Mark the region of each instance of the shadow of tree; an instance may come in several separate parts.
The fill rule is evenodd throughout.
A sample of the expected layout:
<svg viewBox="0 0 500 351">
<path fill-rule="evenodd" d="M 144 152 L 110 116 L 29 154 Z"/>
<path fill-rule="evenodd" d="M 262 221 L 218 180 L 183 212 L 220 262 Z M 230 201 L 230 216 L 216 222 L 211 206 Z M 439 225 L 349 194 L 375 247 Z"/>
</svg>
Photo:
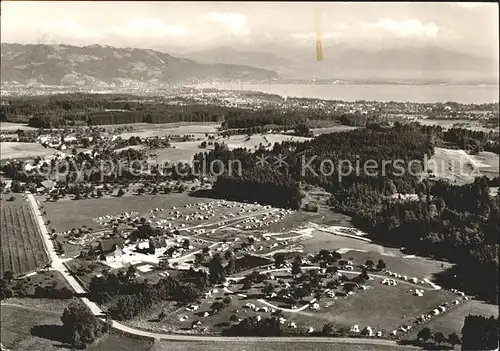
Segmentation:
<svg viewBox="0 0 500 351">
<path fill-rule="evenodd" d="M 448 290 L 454 288 L 464 292 L 469 295 L 477 296 L 476 298 L 487 303 L 497 304 L 498 300 L 496 281 L 495 279 L 482 279 L 480 282 L 472 281 L 473 279 L 477 279 L 477 277 L 470 277 L 470 275 L 463 272 L 464 268 L 461 268 L 457 265 L 437 273 L 433 274 L 433 280 L 439 285 Z M 481 273 L 478 277 L 482 277 Z"/>
<path fill-rule="evenodd" d="M 30 331 L 31 335 L 42 338 L 50 340 L 59 342 L 67 346 L 69 341 L 68 339 L 66 330 L 64 329 L 62 325 L 47 324 L 45 325 L 37 325 L 32 327 Z"/>
<path fill-rule="evenodd" d="M 420 347 L 424 350 L 453 350 L 453 348 L 449 345 L 444 344 L 442 343 L 439 347 L 435 342 L 431 341 L 426 342 L 414 339 L 412 340 L 402 340 L 398 342 L 399 345 Z"/>
</svg>

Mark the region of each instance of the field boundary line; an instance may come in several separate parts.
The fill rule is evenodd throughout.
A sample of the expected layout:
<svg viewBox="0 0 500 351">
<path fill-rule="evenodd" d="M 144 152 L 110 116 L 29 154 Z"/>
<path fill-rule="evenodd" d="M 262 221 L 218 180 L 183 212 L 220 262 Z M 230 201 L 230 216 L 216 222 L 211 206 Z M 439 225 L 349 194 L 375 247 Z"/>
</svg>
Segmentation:
<svg viewBox="0 0 500 351">
<path fill-rule="evenodd" d="M 32 214 L 33 215 L 38 228 L 38 232 L 41 236 L 43 246 L 46 252 L 49 259 L 48 265 L 52 265 L 53 261 L 52 254 L 48 245 L 44 237 L 46 235 L 51 239 L 45 225 L 38 201 L 32 193 L 27 193 L 28 203 L 29 201 Z M 46 233 L 43 232 L 46 231 Z"/>
</svg>

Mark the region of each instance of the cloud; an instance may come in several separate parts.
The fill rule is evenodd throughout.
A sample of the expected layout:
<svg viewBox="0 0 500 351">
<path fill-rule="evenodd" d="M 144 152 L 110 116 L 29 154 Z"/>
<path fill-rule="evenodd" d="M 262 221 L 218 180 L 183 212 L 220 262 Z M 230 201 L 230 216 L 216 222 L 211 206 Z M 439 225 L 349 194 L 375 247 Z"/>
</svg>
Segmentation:
<svg viewBox="0 0 500 351">
<path fill-rule="evenodd" d="M 308 33 L 294 33 L 290 35 L 293 39 L 303 40 L 306 39 L 316 39 L 317 36 L 315 32 L 310 32 Z M 341 36 L 341 34 L 337 32 L 328 32 L 324 33 L 321 33 L 321 39 L 326 39 L 337 38 Z"/>
<path fill-rule="evenodd" d="M 409 20 L 397 21 L 387 18 L 378 21 L 374 26 L 374 27 L 390 32 L 396 36 L 403 37 L 420 37 L 433 38 L 437 36 L 440 31 L 440 29 L 436 24 L 432 23 L 423 24 L 423 23 L 417 20 L 413 19 Z"/>
<path fill-rule="evenodd" d="M 70 20 L 63 20 L 56 23 L 56 30 L 63 34 L 67 36 L 78 38 L 92 38 L 99 37 L 100 33 L 94 29 L 83 26 L 74 21 Z"/>
<path fill-rule="evenodd" d="M 219 23 L 223 25 L 228 29 L 234 34 L 249 34 L 249 30 L 247 26 L 247 19 L 245 16 L 238 13 L 224 12 L 210 12 L 206 17 L 209 21 Z"/>
<path fill-rule="evenodd" d="M 114 27 L 112 31 L 121 35 L 135 37 L 151 37 L 174 36 L 181 36 L 187 33 L 187 27 L 180 25 L 167 25 L 163 20 L 156 18 L 143 18 L 141 19 L 135 19 L 128 22 L 123 26 Z"/>
</svg>

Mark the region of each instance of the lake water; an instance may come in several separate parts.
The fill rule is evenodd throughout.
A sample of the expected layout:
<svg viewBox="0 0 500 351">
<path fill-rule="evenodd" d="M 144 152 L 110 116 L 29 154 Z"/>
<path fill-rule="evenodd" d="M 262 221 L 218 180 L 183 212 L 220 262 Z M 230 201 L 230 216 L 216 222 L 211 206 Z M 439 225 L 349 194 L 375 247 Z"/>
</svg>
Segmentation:
<svg viewBox="0 0 500 351">
<path fill-rule="evenodd" d="M 256 91 L 290 97 L 298 97 L 315 98 L 329 100 L 334 100 L 355 101 L 360 100 L 377 101 L 418 102 L 425 103 L 454 101 L 464 103 L 491 103 L 499 101 L 499 92 L 500 90 L 498 85 L 480 85 L 476 86 L 462 85 L 330 85 L 308 84 L 261 84 L 229 83 L 211 84 L 210 83 L 195 85 L 199 88 L 214 88 L 224 90 L 233 90 Z"/>
</svg>

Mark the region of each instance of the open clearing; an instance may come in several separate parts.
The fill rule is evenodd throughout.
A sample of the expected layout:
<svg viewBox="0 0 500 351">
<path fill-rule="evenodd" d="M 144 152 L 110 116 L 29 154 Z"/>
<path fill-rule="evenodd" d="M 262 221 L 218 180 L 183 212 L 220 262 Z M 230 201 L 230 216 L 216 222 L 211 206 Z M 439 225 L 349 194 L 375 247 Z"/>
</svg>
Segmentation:
<svg viewBox="0 0 500 351">
<path fill-rule="evenodd" d="M 0 160 L 13 159 L 33 158 L 38 157 L 44 157 L 53 155 L 57 150 L 50 148 L 46 148 L 38 143 L 12 142 L 2 142 L 0 150 Z"/>
<path fill-rule="evenodd" d="M 228 138 L 219 138 L 214 141 L 220 143 L 224 142 L 228 147 L 230 149 L 242 148 L 246 148 L 252 150 L 257 149 L 261 145 L 266 148 L 272 148 L 275 143 L 280 143 L 284 141 L 294 141 L 301 142 L 313 139 L 312 138 L 304 137 L 293 136 L 284 134 L 273 134 L 270 133 L 266 134 L 255 134 L 250 136 L 244 135 L 233 135 Z"/>
<path fill-rule="evenodd" d="M 424 297 L 413 296 L 410 286 L 402 284 L 391 286 L 382 285 L 380 277 L 367 284 L 374 287 L 365 291 L 360 291 L 353 295 L 335 301 L 327 308 L 323 308 L 310 316 L 303 316 L 297 317 L 302 323 L 315 326 L 317 330 L 325 323 L 330 322 L 334 325 L 348 327 L 357 324 L 361 329 L 368 326 L 381 331 L 387 336 L 392 329 L 396 329 L 403 324 L 411 324 L 411 320 L 421 314 L 432 310 L 442 303 L 452 301 L 455 296 L 453 293 L 445 291 L 429 290 L 425 292 Z M 319 305 L 323 305 L 325 299 L 321 298 Z"/>
<path fill-rule="evenodd" d="M 374 252 L 350 250 L 342 254 L 344 258 L 363 263 L 369 260 L 376 262 L 381 258 L 386 264 L 388 270 L 394 270 L 403 275 L 414 277 L 426 278 L 432 281 L 435 275 L 452 266 L 450 263 L 438 261 L 431 259 L 420 257 L 403 255 L 398 257 L 386 255 Z"/>
<path fill-rule="evenodd" d="M 60 232 L 84 226 L 95 229 L 102 228 L 94 219 L 100 216 L 107 215 L 117 215 L 126 212 L 131 212 L 135 211 L 141 213 L 156 207 L 169 207 L 176 206 L 180 207 L 186 204 L 204 201 L 209 201 L 209 199 L 204 199 L 189 197 L 183 194 L 170 194 L 168 195 L 139 195 L 109 198 L 104 198 L 99 200 L 93 199 L 74 200 L 66 199 L 55 202 L 51 202 L 43 201 L 43 198 L 39 198 L 47 213 L 46 218 L 51 221 L 50 226 L 58 232 Z"/>
<path fill-rule="evenodd" d="M 374 252 L 390 256 L 397 256 L 402 257 L 403 255 L 400 250 L 386 247 L 376 244 L 353 238 L 341 236 L 337 235 L 317 229 L 312 232 L 313 237 L 302 242 L 304 246 L 304 252 L 316 252 L 322 249 L 330 250 L 343 249 L 343 248 L 350 249 L 368 251 Z"/>
<path fill-rule="evenodd" d="M 29 203 L 22 198 L 18 197 L 15 201 L 7 201 L 3 198 L 0 204 L 0 227 L 2 247 L 1 270 L 2 277 L 5 271 L 10 270 L 16 275 L 36 270 L 44 267 L 50 261 L 45 251 L 43 241 L 37 225 L 32 214 L 32 210 Z"/>
<path fill-rule="evenodd" d="M 311 129 L 311 130 L 315 136 L 323 134 L 326 134 L 338 132 L 344 132 L 360 128 L 359 127 L 342 125 L 338 125 L 336 126 L 321 128 L 315 128 Z"/>
<path fill-rule="evenodd" d="M 112 331 L 94 344 L 87 348 L 88 351 L 143 351 L 156 350 L 158 346 L 153 346 L 154 341 L 139 337 L 127 335 L 123 335 L 118 332 L 114 330 L 110 330 Z"/>
<path fill-rule="evenodd" d="M 62 326 L 60 318 L 64 309 L 69 301 L 63 300 L 29 299 L 11 299 L 1 304 L 1 327 L 2 343 L 4 347 L 13 350 L 50 350 L 58 348 L 57 346 L 63 344 L 57 338 L 49 339 L 51 332 L 53 338 L 55 333 L 61 335 L 62 331 L 57 327 Z M 67 348 L 60 348 L 64 350 Z"/>
<path fill-rule="evenodd" d="M 203 136 L 207 133 L 216 133 L 220 124 L 216 123 L 183 123 L 161 124 L 153 124 L 140 123 L 131 125 L 137 130 L 129 132 L 123 132 L 121 135 L 122 138 L 127 139 L 133 136 L 146 137 L 177 135 L 181 136 L 186 135 L 196 135 Z M 103 127 L 109 127 L 116 128 L 125 125 L 109 125 Z"/>
<path fill-rule="evenodd" d="M 482 315 L 488 317 L 492 315 L 498 318 L 499 313 L 498 306 L 488 304 L 475 300 L 471 300 L 465 304 L 448 312 L 440 317 L 432 320 L 425 325 L 425 326 L 430 328 L 433 332 L 439 331 L 446 335 L 455 332 L 460 335 L 463 325 L 465 317 L 470 314 L 475 315 Z M 415 329 L 412 333 L 408 335 L 408 339 L 415 338 L 420 329 Z"/>
<path fill-rule="evenodd" d="M 193 156 L 198 153 L 203 152 L 207 152 L 213 147 L 201 148 L 199 146 L 201 141 L 189 141 L 185 142 L 172 142 L 170 148 L 166 148 L 156 149 L 151 152 L 157 155 L 156 161 L 163 163 L 167 161 L 172 162 L 183 162 L 191 164 L 193 160 Z"/>
<path fill-rule="evenodd" d="M 20 123 L 4 122 L 0 122 L 0 131 L 3 132 L 13 131 L 20 130 L 36 130 L 37 128 L 32 127 L 28 125 Z"/>
<path fill-rule="evenodd" d="M 280 143 L 284 141 L 301 141 L 310 140 L 311 138 L 291 136 L 283 134 L 256 134 L 251 136 L 241 135 L 230 136 L 225 138 L 219 137 L 212 141 L 215 143 L 226 144 L 229 149 L 244 148 L 248 149 L 252 151 L 256 149 L 261 145 L 269 149 L 273 147 L 275 143 Z M 210 145 L 205 148 L 200 148 L 201 141 L 197 141 L 175 142 L 171 142 L 172 148 L 155 149 L 152 153 L 157 154 L 157 160 L 177 162 L 182 161 L 190 163 L 192 162 L 194 154 L 202 152 L 208 152 L 214 147 Z"/>
<path fill-rule="evenodd" d="M 432 125 L 430 126 L 438 125 L 445 129 L 453 128 L 456 127 L 468 129 L 478 131 L 490 132 L 491 131 L 498 132 L 498 129 L 490 128 L 485 128 L 480 121 L 473 121 L 466 119 L 446 119 L 438 120 L 422 119 L 418 119 L 417 122 L 423 125 Z"/>
<path fill-rule="evenodd" d="M 499 175 L 499 155 L 489 152 L 481 152 L 477 155 L 468 155 L 465 151 L 435 147 L 435 153 L 429 160 L 427 165 L 428 169 L 432 171 L 436 178 L 441 179 L 449 180 L 452 184 L 456 184 L 460 185 L 473 182 L 475 178 L 485 175 L 492 177 Z"/>
<path fill-rule="evenodd" d="M 158 351 L 197 351 L 201 350 L 214 351 L 260 351 L 264 350 L 269 351 L 364 351 L 368 350 L 375 351 L 385 351 L 408 350 L 407 348 L 399 346 L 365 345 L 361 344 L 329 343 L 282 342 L 269 342 L 257 340 L 253 342 L 249 341 L 235 341 L 228 342 L 175 342 L 160 341 L 156 342 L 151 350 Z"/>
</svg>

